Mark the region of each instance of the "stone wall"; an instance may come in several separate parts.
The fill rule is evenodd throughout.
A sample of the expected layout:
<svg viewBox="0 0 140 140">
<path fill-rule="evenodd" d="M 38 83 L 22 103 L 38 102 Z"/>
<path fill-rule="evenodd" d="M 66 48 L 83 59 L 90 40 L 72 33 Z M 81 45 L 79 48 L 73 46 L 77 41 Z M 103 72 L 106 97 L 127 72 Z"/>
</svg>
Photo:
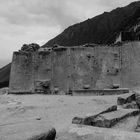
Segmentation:
<svg viewBox="0 0 140 140">
<path fill-rule="evenodd" d="M 10 93 L 19 92 L 34 92 L 36 85 L 36 81 L 41 80 L 50 80 L 52 89 L 57 88 L 61 91 L 69 92 L 69 90 L 77 90 L 85 88 L 95 89 L 99 89 L 112 88 L 116 84 L 123 88 L 123 87 L 128 88 L 132 88 L 140 86 L 140 42 L 129 42 L 122 45 L 104 46 L 97 45 L 84 47 L 82 46 L 74 47 L 68 48 L 70 47 L 58 47 L 51 51 L 43 50 L 45 51 L 39 51 L 31 53 L 15 52 L 13 55 L 13 57 L 10 80 Z"/>
<path fill-rule="evenodd" d="M 26 94 L 26 92 L 33 93 L 34 91 L 34 75 L 33 70 L 34 72 L 33 65 L 33 57 L 31 53 L 26 53 L 14 52 L 13 57 L 11 70 L 10 77 L 10 92 L 16 93 L 20 93 L 21 91 L 21 93 L 25 92 Z"/>
</svg>

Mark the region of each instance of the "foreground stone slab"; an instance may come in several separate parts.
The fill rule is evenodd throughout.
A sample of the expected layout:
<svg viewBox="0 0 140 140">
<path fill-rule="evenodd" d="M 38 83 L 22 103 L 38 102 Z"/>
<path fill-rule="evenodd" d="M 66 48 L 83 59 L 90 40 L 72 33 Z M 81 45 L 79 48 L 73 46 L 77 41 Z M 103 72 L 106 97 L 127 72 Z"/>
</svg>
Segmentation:
<svg viewBox="0 0 140 140">
<path fill-rule="evenodd" d="M 140 133 L 131 132 L 115 130 L 114 129 L 102 128 L 86 126 L 80 126 L 72 125 L 70 129 L 65 132 L 61 133 L 59 133 L 57 137 L 58 137 L 58 140 L 139 140 L 140 138 Z"/>
<path fill-rule="evenodd" d="M 56 131 L 54 128 L 49 125 L 48 124 L 47 122 L 40 120 L 29 120 L 31 121 L 26 121 L 14 123 L 2 124 L 0 126 L 0 140 L 53 140 L 55 139 Z"/>
<path fill-rule="evenodd" d="M 72 121 L 73 124 L 77 124 L 88 125 L 100 127 L 110 128 L 117 124 L 118 123 L 122 120 L 132 116 L 135 116 L 139 114 L 140 112 L 139 110 L 131 109 L 127 110 L 129 109 L 118 109 L 118 110 L 111 112 L 97 115 L 84 118 L 81 118 L 75 117 Z"/>
</svg>

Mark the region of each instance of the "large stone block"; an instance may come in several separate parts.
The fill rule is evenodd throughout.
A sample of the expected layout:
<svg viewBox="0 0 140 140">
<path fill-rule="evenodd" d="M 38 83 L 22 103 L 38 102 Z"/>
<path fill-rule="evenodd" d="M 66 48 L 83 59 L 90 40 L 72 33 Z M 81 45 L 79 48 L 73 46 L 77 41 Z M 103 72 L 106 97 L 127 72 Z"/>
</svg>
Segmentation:
<svg viewBox="0 0 140 140">
<path fill-rule="evenodd" d="M 140 112 L 138 109 L 128 109 L 130 110 L 122 109 L 117 109 L 119 110 L 111 111 L 109 109 L 109 112 L 105 111 L 102 113 L 96 115 L 83 118 L 81 118 L 75 117 L 72 121 L 73 124 L 78 124 L 87 125 L 101 127 L 110 128 L 117 124 L 118 123 L 122 120 L 132 116 L 135 116 L 139 114 Z"/>
<path fill-rule="evenodd" d="M 78 117 L 74 117 L 72 121 L 73 124 L 80 124 L 89 125 L 93 125 L 93 120 L 95 119 L 96 120 L 99 115 L 110 112 L 115 111 L 117 110 L 117 106 L 115 105 L 113 106 L 112 106 L 101 112 L 93 116 L 82 118 Z"/>
</svg>

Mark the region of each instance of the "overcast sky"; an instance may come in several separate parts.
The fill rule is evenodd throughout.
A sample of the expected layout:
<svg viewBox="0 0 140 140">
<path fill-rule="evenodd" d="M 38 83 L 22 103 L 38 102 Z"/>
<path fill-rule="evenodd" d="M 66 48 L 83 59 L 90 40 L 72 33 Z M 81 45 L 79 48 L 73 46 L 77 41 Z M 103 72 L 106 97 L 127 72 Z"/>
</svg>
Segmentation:
<svg viewBox="0 0 140 140">
<path fill-rule="evenodd" d="M 105 11 L 109 11 L 117 7 L 121 7 L 126 5 L 135 0 L 0 0 L 0 60 L 10 60 L 12 56 L 13 51 L 20 49 L 21 45 L 25 43 L 38 43 L 41 45 L 45 43 L 50 39 L 54 37 L 66 28 L 72 24 L 82 21 L 95 16 L 104 12 Z"/>
</svg>

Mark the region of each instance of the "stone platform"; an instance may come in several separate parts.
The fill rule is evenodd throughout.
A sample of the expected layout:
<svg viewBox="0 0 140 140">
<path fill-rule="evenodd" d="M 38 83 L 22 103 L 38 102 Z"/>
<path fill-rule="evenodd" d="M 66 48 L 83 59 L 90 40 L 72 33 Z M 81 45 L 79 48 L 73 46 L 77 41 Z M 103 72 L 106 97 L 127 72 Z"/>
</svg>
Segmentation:
<svg viewBox="0 0 140 140">
<path fill-rule="evenodd" d="M 72 123 L 75 124 L 87 125 L 99 127 L 111 128 L 112 127 L 121 121 L 121 120 L 126 119 L 130 117 L 138 115 L 140 112 L 138 109 L 119 109 L 117 110 L 108 112 L 104 112 L 96 115 L 83 118 L 77 117 L 73 118 Z"/>
<path fill-rule="evenodd" d="M 101 90 L 91 89 L 85 89 L 73 90 L 73 95 L 76 96 L 81 96 L 79 95 L 84 96 L 88 95 L 86 96 L 100 95 L 118 95 L 122 94 L 129 93 L 129 89 L 125 88 L 121 88 L 117 89 L 105 89 Z"/>
</svg>

